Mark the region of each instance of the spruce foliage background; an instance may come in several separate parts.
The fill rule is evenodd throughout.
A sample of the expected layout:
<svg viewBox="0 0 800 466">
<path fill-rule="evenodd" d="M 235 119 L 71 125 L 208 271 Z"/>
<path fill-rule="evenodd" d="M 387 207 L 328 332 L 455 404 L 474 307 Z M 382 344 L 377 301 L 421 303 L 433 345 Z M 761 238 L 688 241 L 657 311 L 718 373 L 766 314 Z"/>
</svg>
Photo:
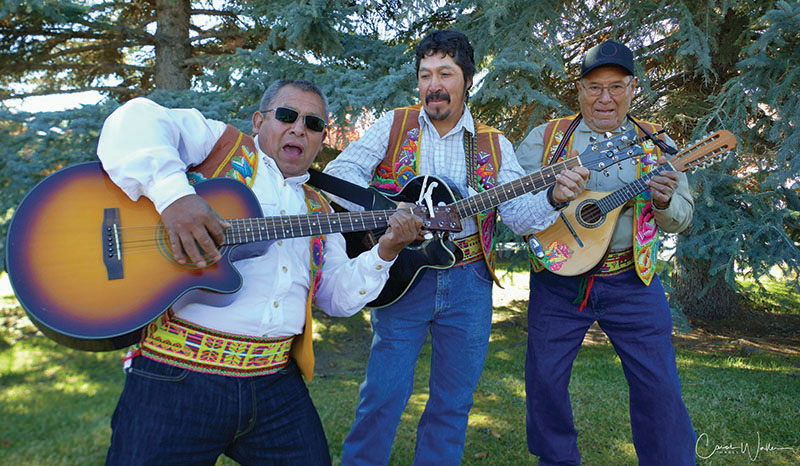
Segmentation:
<svg viewBox="0 0 800 466">
<path fill-rule="evenodd" d="M 737 273 L 757 277 L 777 271 L 796 279 L 800 262 L 800 127 L 800 106 L 797 95 L 800 79 L 800 2 L 729 0 L 571 2 L 551 0 L 441 1 L 368 0 L 364 1 L 138 0 L 123 3 L 107 1 L 0 0 L 0 100 L 50 93 L 98 90 L 109 97 L 101 103 L 69 111 L 28 114 L 0 106 L 0 231 L 3 235 L 17 204 L 39 179 L 66 165 L 92 159 L 103 119 L 121 103 L 142 94 L 171 107 L 196 107 L 210 117 L 228 121 L 246 131 L 263 89 L 274 79 L 302 77 L 315 81 L 329 96 L 334 123 L 347 129 L 359 124 L 359 116 L 374 117 L 396 106 L 416 103 L 413 46 L 431 28 L 457 28 L 471 37 L 480 71 L 468 105 L 479 119 L 503 130 L 512 142 L 519 142 L 530 129 L 550 118 L 578 112 L 575 84 L 583 52 L 608 37 L 628 44 L 634 51 L 640 83 L 631 113 L 641 118 L 662 123 L 680 146 L 718 129 L 730 129 L 739 139 L 737 150 L 722 163 L 690 175 L 697 205 L 693 228 L 673 239 L 677 247 L 663 251 L 670 261 L 663 273 L 675 305 L 694 317 L 719 318 L 746 304 L 735 280 Z"/>
</svg>

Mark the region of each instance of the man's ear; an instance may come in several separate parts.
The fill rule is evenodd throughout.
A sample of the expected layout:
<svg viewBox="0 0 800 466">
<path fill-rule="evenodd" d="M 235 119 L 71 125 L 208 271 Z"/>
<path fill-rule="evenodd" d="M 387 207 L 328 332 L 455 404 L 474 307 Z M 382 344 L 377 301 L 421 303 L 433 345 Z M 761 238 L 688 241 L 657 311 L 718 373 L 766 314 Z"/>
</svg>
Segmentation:
<svg viewBox="0 0 800 466">
<path fill-rule="evenodd" d="M 253 126 L 252 129 L 252 133 L 255 134 L 257 133 L 264 119 L 264 116 L 261 112 L 255 111 L 252 117 L 252 122 Z"/>
</svg>

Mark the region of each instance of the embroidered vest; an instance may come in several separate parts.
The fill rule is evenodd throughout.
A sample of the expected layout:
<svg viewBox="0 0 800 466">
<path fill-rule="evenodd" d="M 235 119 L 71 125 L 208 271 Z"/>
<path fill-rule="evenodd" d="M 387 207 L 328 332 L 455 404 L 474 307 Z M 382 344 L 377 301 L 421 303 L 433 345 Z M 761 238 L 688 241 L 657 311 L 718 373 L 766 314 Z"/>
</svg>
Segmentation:
<svg viewBox="0 0 800 466">
<path fill-rule="evenodd" d="M 421 103 L 413 106 L 394 109 L 394 118 L 386 155 L 376 168 L 370 185 L 397 193 L 419 173 L 421 130 L 419 123 Z M 478 192 L 482 192 L 497 185 L 497 179 L 502 159 L 499 140 L 500 130 L 476 122 L 477 140 L 477 176 L 479 180 Z M 496 260 L 495 237 L 495 226 L 497 215 L 497 208 L 492 208 L 477 214 L 477 219 L 483 256 L 493 280 L 499 285 L 499 281 L 494 272 Z"/>
<path fill-rule="evenodd" d="M 222 136 L 217 142 L 204 162 L 188 171 L 187 175 L 191 184 L 213 177 L 225 177 L 235 179 L 252 188 L 258 167 L 258 152 L 253 138 L 228 125 Z M 291 350 L 291 355 L 296 361 L 302 373 L 308 381 L 313 380 L 314 362 L 312 339 L 312 320 L 311 307 L 314 295 L 320 285 L 325 235 L 316 235 L 311 237 L 310 254 L 310 272 L 311 280 L 306 305 L 306 323 L 302 334 L 295 336 Z M 309 214 L 316 214 L 332 211 L 327 202 L 319 193 L 308 186 L 303 185 Z"/>
<path fill-rule="evenodd" d="M 657 261 L 657 253 L 659 244 L 658 229 L 652 212 L 653 208 L 649 189 L 634 198 L 633 215 L 633 247 L 635 268 L 639 277 L 645 285 L 649 285 L 654 275 Z M 560 154 L 554 154 L 564 137 L 567 129 L 578 114 L 550 121 L 544 131 L 543 165 L 564 160 L 572 151 L 572 134 Z M 661 150 L 649 140 L 642 144 L 644 153 L 636 167 L 636 174 L 637 178 L 649 172 L 656 166 L 656 162 L 662 154 Z M 540 259 L 529 253 L 534 272 L 540 272 L 544 267 Z M 661 130 L 661 126 L 637 120 L 639 124 L 646 127 L 650 133 Z M 645 136 L 637 126 L 636 131 L 638 136 Z"/>
</svg>

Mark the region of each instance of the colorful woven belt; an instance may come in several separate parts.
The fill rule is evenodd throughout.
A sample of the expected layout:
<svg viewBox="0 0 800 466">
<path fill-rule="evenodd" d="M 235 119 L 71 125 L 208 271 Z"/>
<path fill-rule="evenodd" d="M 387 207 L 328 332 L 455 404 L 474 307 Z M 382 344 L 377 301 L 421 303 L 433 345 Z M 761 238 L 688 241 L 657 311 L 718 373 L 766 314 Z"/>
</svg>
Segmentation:
<svg viewBox="0 0 800 466">
<path fill-rule="evenodd" d="M 624 249 L 626 250 L 611 251 L 606 257 L 603 262 L 593 274 L 594 275 L 615 275 L 627 271 L 634 267 L 634 258 L 633 249 Z"/>
<path fill-rule="evenodd" d="M 483 259 L 483 254 L 480 237 L 478 233 L 465 237 L 452 240 L 461 250 L 463 254 L 463 258 L 455 265 L 462 265 L 471 263 Z"/>
<path fill-rule="evenodd" d="M 263 375 L 275 373 L 288 364 L 293 337 L 273 338 L 262 338 L 224 333 L 201 327 L 176 317 L 170 309 L 145 327 L 139 350 L 142 355 L 163 363 L 196 371 L 220 375 L 243 377 Z"/>
</svg>

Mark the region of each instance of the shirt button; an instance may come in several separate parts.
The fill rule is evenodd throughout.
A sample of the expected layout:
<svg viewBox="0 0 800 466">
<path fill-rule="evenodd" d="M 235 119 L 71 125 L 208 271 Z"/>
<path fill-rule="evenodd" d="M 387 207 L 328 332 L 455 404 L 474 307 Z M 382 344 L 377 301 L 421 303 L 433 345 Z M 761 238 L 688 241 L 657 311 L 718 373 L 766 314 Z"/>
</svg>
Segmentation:
<svg viewBox="0 0 800 466">
<path fill-rule="evenodd" d="M 282 269 L 283 272 L 286 273 L 288 272 L 288 268 L 285 266 L 283 266 Z"/>
<path fill-rule="evenodd" d="M 365 295 L 366 294 L 366 290 L 362 290 L 364 289 L 360 290 L 359 292 L 361 295 Z"/>
<path fill-rule="evenodd" d="M 280 247 L 282 244 L 282 240 L 278 240 L 277 243 Z"/>
<path fill-rule="evenodd" d="M 376 265 L 376 270 L 382 270 L 383 266 L 379 264 L 380 265 Z"/>
<path fill-rule="evenodd" d="M 283 215 L 287 214 L 286 213 L 286 212 L 285 210 L 281 210 L 280 214 Z"/>
<path fill-rule="evenodd" d="M 279 307 L 279 303 L 278 301 L 274 301 L 273 304 L 274 307 L 277 308 Z"/>
</svg>

